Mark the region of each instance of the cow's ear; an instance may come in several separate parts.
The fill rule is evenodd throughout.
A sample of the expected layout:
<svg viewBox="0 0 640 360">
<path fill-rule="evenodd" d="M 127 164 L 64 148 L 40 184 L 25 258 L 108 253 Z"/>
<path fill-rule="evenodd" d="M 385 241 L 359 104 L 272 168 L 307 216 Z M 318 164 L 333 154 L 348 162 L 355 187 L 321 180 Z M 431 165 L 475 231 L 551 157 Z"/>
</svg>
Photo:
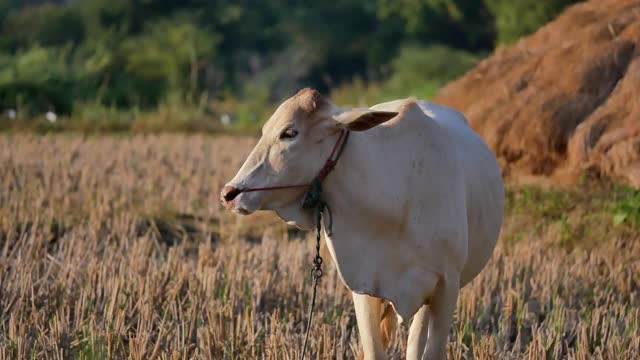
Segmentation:
<svg viewBox="0 0 640 360">
<path fill-rule="evenodd" d="M 356 131 L 364 131 L 383 123 L 393 118 L 398 115 L 398 112 L 382 111 L 376 111 L 368 109 L 353 109 L 341 113 L 334 118 L 341 124 L 341 126 L 349 130 Z"/>
</svg>

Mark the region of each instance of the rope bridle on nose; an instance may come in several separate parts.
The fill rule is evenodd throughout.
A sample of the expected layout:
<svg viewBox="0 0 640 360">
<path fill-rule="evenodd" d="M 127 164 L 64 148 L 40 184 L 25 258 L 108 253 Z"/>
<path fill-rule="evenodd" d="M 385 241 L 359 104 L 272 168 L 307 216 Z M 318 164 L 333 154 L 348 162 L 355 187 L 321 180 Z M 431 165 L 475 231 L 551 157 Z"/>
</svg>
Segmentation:
<svg viewBox="0 0 640 360">
<path fill-rule="evenodd" d="M 269 187 L 247 188 L 238 189 L 237 194 L 248 192 L 279 190 L 301 188 L 313 188 L 313 181 L 318 180 L 322 182 L 334 168 L 338 159 L 345 147 L 349 134 L 348 130 L 342 130 L 334 146 L 330 155 L 327 159 L 317 175 L 310 184 L 289 185 L 275 186 Z M 311 208 L 307 206 L 302 206 L 305 208 Z"/>
<path fill-rule="evenodd" d="M 301 360 L 304 360 L 307 346 L 311 323 L 316 301 L 317 287 L 320 279 L 323 275 L 322 266 L 323 260 L 320 254 L 320 244 L 323 214 L 325 209 L 329 212 L 329 225 L 324 227 L 328 235 L 332 233 L 332 217 L 330 208 L 322 199 L 321 195 L 322 191 L 322 181 L 332 172 L 346 145 L 349 135 L 349 130 L 342 130 L 334 146 L 330 155 L 314 179 L 308 184 L 275 186 L 271 187 L 251 188 L 238 189 L 236 196 L 243 192 L 249 192 L 279 190 L 301 188 L 307 189 L 304 196 L 302 205 L 303 209 L 315 209 L 316 231 L 316 253 L 313 260 L 313 267 L 311 271 L 313 282 L 313 287 L 312 296 L 306 328 L 304 344 L 302 350 Z"/>
</svg>

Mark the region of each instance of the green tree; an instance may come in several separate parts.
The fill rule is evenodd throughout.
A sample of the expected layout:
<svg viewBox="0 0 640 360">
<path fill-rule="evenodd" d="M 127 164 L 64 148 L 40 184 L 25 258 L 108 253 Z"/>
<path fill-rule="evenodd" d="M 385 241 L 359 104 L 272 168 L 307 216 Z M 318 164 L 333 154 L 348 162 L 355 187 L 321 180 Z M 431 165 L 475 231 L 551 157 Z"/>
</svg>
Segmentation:
<svg viewBox="0 0 640 360">
<path fill-rule="evenodd" d="M 494 31 L 491 17 L 482 0 L 378 0 L 378 8 L 379 16 L 385 19 L 398 16 L 404 20 L 407 33 L 415 41 L 423 43 L 441 43 L 450 46 L 474 51 L 491 49 L 493 45 Z"/>
<path fill-rule="evenodd" d="M 46 103 L 52 94 L 64 99 L 50 102 L 64 105 L 81 102 L 125 108 L 136 107 L 153 108 L 165 101 L 176 98 L 187 101 L 212 99 L 219 103 L 242 104 L 247 119 L 259 118 L 271 102 L 276 102 L 303 86 L 312 86 L 326 92 L 339 86 L 346 94 L 353 79 L 362 79 L 353 89 L 358 92 L 365 88 L 377 89 L 380 96 L 413 94 L 428 96 L 441 84 L 458 75 L 474 63 L 477 55 L 491 51 L 497 43 L 510 42 L 533 31 L 575 0 L 335 0 L 328 2 L 297 0 L 182 0 L 90 0 L 76 1 L 54 0 L 0 0 L 0 89 L 4 104 L 33 101 Z"/>
<path fill-rule="evenodd" d="M 218 39 L 215 35 L 201 30 L 194 24 L 185 19 L 178 17 L 158 21 L 148 25 L 148 29 L 143 34 L 126 39 L 122 45 L 122 51 L 125 58 L 125 70 L 135 77 L 152 84 L 164 84 L 168 91 L 185 92 L 189 95 L 195 95 L 198 90 L 198 69 L 201 62 L 213 57 Z"/>
<path fill-rule="evenodd" d="M 17 42 L 15 43 L 16 47 L 26 47 L 32 44 L 36 44 L 44 46 L 62 46 L 68 43 L 80 43 L 84 38 L 84 23 L 81 15 L 76 8 L 51 4 L 45 4 L 32 7 L 27 7 L 17 10 L 15 8 L 11 11 L 12 15 L 7 18 L 4 32 L 8 33 L 14 36 Z"/>
</svg>

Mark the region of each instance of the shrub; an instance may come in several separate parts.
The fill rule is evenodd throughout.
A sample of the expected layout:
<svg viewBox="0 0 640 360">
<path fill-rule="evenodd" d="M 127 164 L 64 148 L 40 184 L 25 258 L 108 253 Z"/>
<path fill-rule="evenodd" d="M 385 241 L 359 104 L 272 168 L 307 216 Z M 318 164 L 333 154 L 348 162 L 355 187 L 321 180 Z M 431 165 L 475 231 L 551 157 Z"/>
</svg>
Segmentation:
<svg viewBox="0 0 640 360">
<path fill-rule="evenodd" d="M 441 45 L 426 47 L 413 46 L 409 45 L 402 48 L 396 58 L 391 62 L 392 74 L 385 87 L 395 93 L 405 93 L 425 98 L 432 97 L 441 85 L 461 75 L 476 64 L 480 57 L 462 50 L 454 49 Z"/>
<path fill-rule="evenodd" d="M 623 196 L 618 200 L 614 208 L 614 215 L 613 220 L 614 224 L 618 225 L 625 223 L 635 227 L 640 226 L 640 190 L 636 190 L 628 187 L 624 187 L 620 190 L 623 192 Z"/>
<path fill-rule="evenodd" d="M 481 57 L 468 52 L 439 45 L 424 47 L 409 45 L 401 48 L 398 55 L 391 63 L 391 73 L 387 80 L 379 83 L 367 83 L 361 79 L 357 78 L 350 84 L 337 87 L 332 93 L 332 98 L 337 102 L 354 106 L 364 106 L 389 100 L 413 96 L 423 99 L 427 99 L 433 97 L 438 89 L 447 82 L 461 75 L 476 64 Z"/>
</svg>

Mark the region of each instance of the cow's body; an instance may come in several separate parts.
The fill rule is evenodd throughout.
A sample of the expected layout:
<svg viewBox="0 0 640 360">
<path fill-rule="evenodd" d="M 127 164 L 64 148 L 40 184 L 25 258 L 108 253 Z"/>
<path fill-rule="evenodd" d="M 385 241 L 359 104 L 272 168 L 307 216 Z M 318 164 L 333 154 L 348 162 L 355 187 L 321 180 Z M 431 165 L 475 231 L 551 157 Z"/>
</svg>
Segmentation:
<svg viewBox="0 0 640 360">
<path fill-rule="evenodd" d="M 412 317 L 432 292 L 439 277 L 459 277 L 460 287 L 473 279 L 485 265 L 492 252 L 499 233 L 503 215 L 504 193 L 500 171 L 494 156 L 478 135 L 469 128 L 461 114 L 453 109 L 421 101 L 417 105 L 410 105 L 396 118 L 365 132 L 352 133 L 345 151 L 334 172 L 325 182 L 325 200 L 333 209 L 334 227 L 332 236 L 326 236 L 328 246 L 344 282 L 352 291 L 386 299 L 392 302 L 397 313 L 404 319 Z M 374 110 L 398 111 L 404 100 L 373 106 Z"/>
<path fill-rule="evenodd" d="M 504 200 L 503 182 L 496 159 L 483 141 L 468 125 L 462 114 L 450 108 L 424 101 L 399 100 L 377 105 L 366 111 L 392 114 L 392 118 L 366 131 L 353 132 L 335 169 L 323 183 L 323 197 L 333 212 L 333 232 L 325 236 L 331 255 L 346 286 L 353 291 L 358 323 L 366 359 L 382 359 L 385 352 L 378 327 L 382 316 L 379 299 L 390 302 L 401 319 L 413 318 L 408 341 L 407 358 L 412 359 L 443 357 L 449 328 L 460 287 L 472 280 L 482 269 L 492 254 L 502 223 Z M 289 206 L 274 208 L 284 220 L 308 227 L 309 216 Z M 332 107 L 328 117 L 338 119 L 343 112 Z M 242 180 L 230 183 L 236 186 L 249 184 L 244 174 Z M 249 163 L 247 171 L 256 172 L 260 165 Z M 329 147 L 322 139 L 318 146 Z M 363 123 L 360 114 L 352 115 Z"/>
</svg>

